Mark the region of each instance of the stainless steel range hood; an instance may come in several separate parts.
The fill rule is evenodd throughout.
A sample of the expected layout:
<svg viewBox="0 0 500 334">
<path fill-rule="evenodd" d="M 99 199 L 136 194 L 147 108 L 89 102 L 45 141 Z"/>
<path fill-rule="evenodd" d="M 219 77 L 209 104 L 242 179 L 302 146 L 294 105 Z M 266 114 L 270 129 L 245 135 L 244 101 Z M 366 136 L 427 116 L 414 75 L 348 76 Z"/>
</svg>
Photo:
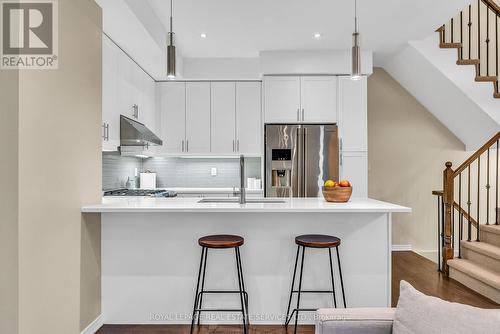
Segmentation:
<svg viewBox="0 0 500 334">
<path fill-rule="evenodd" d="M 152 145 L 157 145 L 161 146 L 163 143 L 161 139 L 157 136 L 143 124 L 125 116 L 120 115 L 120 147 L 142 147 Z"/>
</svg>

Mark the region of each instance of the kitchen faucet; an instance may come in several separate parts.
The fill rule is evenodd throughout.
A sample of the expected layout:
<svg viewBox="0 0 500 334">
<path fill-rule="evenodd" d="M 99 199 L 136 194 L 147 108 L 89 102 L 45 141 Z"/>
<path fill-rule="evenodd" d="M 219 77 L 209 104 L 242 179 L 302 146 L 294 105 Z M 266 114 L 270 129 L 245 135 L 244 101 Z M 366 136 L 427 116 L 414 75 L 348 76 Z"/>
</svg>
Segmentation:
<svg viewBox="0 0 500 334">
<path fill-rule="evenodd" d="M 244 204 L 246 203 L 245 184 L 244 176 L 245 176 L 244 164 L 244 160 L 245 160 L 243 155 L 240 155 L 240 198 L 239 202 L 240 204 Z"/>
</svg>

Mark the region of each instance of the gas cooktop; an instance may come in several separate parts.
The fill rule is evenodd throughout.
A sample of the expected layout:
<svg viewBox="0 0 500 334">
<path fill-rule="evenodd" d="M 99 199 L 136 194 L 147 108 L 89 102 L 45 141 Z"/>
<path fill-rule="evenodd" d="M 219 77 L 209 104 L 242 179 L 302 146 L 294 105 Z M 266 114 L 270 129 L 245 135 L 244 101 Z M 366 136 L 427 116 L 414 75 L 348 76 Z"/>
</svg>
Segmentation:
<svg viewBox="0 0 500 334">
<path fill-rule="evenodd" d="M 115 190 L 104 191 L 104 196 L 139 196 L 160 197 L 176 197 L 177 193 L 170 191 L 159 189 L 119 189 Z"/>
</svg>

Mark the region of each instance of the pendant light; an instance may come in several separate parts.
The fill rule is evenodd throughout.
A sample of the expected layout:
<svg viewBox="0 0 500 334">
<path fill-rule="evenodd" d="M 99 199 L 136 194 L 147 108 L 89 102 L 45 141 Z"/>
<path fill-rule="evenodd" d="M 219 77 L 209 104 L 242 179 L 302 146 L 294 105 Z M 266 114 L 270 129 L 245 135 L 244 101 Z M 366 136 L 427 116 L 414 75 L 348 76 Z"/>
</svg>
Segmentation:
<svg viewBox="0 0 500 334">
<path fill-rule="evenodd" d="M 352 40 L 353 44 L 352 49 L 352 59 L 351 80 L 361 80 L 361 53 L 360 49 L 359 42 L 360 37 L 358 32 L 357 11 L 357 0 L 354 0 L 355 8 L 354 7 L 355 18 L 354 16 L 355 30 L 352 36 Z"/>
<path fill-rule="evenodd" d="M 172 1 L 174 0 L 170 0 L 170 30 L 168 34 L 167 58 L 167 79 L 171 80 L 175 79 L 176 75 L 176 52 L 174 44 L 174 34 L 172 30 L 172 14 L 173 10 Z"/>
</svg>

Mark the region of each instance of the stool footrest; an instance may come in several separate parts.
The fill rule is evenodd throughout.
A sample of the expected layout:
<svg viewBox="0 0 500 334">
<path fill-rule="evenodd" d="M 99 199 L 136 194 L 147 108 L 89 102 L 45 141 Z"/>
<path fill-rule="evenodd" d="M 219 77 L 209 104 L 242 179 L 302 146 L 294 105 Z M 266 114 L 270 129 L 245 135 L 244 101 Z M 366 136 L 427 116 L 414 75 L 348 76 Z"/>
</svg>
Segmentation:
<svg viewBox="0 0 500 334">
<path fill-rule="evenodd" d="M 301 290 L 300 293 L 333 293 L 333 290 Z M 298 290 L 294 290 L 294 291 L 291 292 L 293 293 L 298 293 Z"/>
<path fill-rule="evenodd" d="M 239 294 L 240 292 L 241 291 L 235 290 L 203 290 L 205 291 L 201 291 L 197 294 L 207 294 L 205 293 L 214 294 L 223 293 L 232 294 L 230 293 Z M 247 292 L 246 291 L 242 291 L 241 293 L 245 294 L 246 296 Z"/>
<path fill-rule="evenodd" d="M 242 312 L 242 309 L 195 309 L 195 311 L 200 312 Z"/>
</svg>

